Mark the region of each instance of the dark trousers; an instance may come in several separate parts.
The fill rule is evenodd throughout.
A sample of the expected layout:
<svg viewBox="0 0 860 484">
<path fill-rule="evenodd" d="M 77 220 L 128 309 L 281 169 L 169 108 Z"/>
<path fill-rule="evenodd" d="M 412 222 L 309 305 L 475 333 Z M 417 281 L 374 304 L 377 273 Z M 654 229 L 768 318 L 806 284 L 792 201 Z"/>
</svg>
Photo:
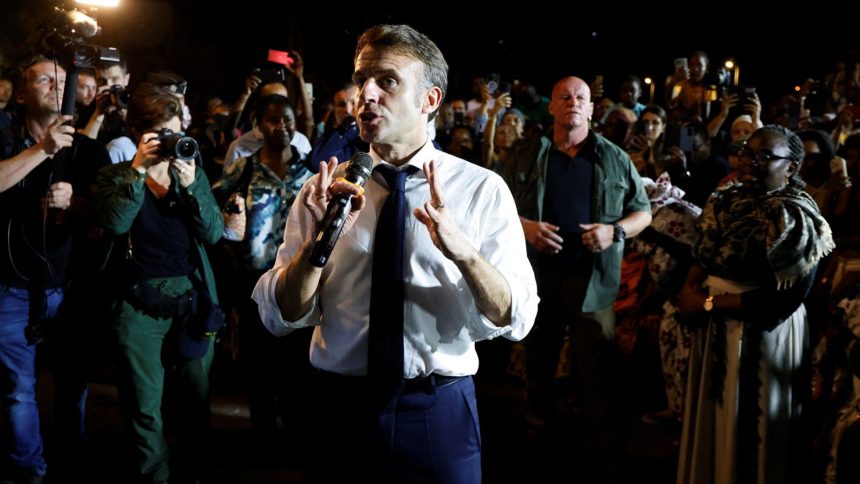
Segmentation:
<svg viewBox="0 0 860 484">
<path fill-rule="evenodd" d="M 621 389 L 621 359 L 614 341 L 614 310 L 610 307 L 592 312 L 581 311 L 587 280 L 583 277 L 556 277 L 539 280 L 539 292 L 541 299 L 534 328 L 525 340 L 527 351 L 528 398 L 532 412 L 542 419 L 552 421 L 556 416 L 556 396 L 554 390 L 554 378 L 565 334 L 569 327 L 573 366 L 583 397 L 583 416 L 586 428 L 586 445 L 605 466 L 615 466 L 614 461 L 619 461 L 622 450 L 622 430 L 624 419 Z"/>
<path fill-rule="evenodd" d="M 262 324 L 256 303 L 248 297 L 237 303 L 239 315 L 239 338 L 242 378 L 247 390 L 252 427 L 257 445 L 275 451 L 279 434 L 277 418 L 281 417 L 284 438 L 289 447 L 300 448 L 304 409 L 314 373 L 309 361 L 308 350 L 313 329 L 307 328 L 296 330 L 284 337 L 275 337 Z M 245 294 L 251 294 L 249 289 Z"/>
<path fill-rule="evenodd" d="M 470 376 L 449 382 L 436 381 L 433 377 L 418 385 L 407 388 L 389 408 L 380 412 L 371 410 L 367 379 L 363 377 L 348 377 L 320 371 L 315 386 L 311 425 L 307 440 L 308 452 L 306 481 L 322 483 L 371 481 L 376 482 L 481 483 L 481 440 L 474 385 Z"/>
</svg>

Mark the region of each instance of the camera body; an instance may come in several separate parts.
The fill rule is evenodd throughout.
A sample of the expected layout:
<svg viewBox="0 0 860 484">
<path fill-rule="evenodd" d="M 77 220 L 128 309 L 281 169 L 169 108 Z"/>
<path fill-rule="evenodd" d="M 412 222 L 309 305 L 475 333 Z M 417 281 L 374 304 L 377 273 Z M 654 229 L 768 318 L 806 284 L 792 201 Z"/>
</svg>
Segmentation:
<svg viewBox="0 0 860 484">
<path fill-rule="evenodd" d="M 128 107 L 128 104 L 131 98 L 132 92 L 128 89 L 120 85 L 113 85 L 108 90 L 109 95 L 108 96 L 110 104 L 120 109 L 124 109 Z"/>
<path fill-rule="evenodd" d="M 192 163 L 199 153 L 199 147 L 197 142 L 191 137 L 185 136 L 181 133 L 177 133 L 168 128 L 163 128 L 158 133 L 157 139 L 161 142 L 159 154 L 165 158 L 171 158 Z"/>
<path fill-rule="evenodd" d="M 67 11 L 58 7 L 54 7 L 55 18 L 51 27 L 44 30 L 43 45 L 64 63 L 70 66 L 81 68 L 93 68 L 100 61 L 119 61 L 119 54 L 116 48 L 85 44 L 84 38 L 97 35 L 101 30 L 95 19 L 78 10 L 71 10 Z"/>
</svg>

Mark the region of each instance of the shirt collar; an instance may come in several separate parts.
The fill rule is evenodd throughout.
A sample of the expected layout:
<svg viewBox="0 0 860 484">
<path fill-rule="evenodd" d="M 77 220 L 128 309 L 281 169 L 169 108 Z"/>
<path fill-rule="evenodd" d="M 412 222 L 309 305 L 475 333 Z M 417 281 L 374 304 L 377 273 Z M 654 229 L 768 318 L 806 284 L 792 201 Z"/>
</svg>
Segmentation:
<svg viewBox="0 0 860 484">
<path fill-rule="evenodd" d="M 402 169 L 407 165 L 413 166 L 421 172 L 425 163 L 435 159 L 438 168 L 441 157 L 428 137 L 427 141 L 425 143 L 410 159 L 406 164 L 397 169 Z M 374 168 L 382 163 L 390 164 L 379 155 L 371 145 L 370 153 L 374 163 Z"/>
</svg>

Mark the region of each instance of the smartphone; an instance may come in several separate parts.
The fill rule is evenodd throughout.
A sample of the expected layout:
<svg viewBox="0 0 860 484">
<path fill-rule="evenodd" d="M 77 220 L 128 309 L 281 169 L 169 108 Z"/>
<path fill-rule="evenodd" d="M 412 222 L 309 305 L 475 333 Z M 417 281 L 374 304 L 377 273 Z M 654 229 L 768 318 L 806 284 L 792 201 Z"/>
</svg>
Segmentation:
<svg viewBox="0 0 860 484">
<path fill-rule="evenodd" d="M 497 73 L 490 73 L 487 78 L 487 87 L 490 95 L 496 95 L 499 86 L 500 80 L 500 75 Z"/>
<path fill-rule="evenodd" d="M 746 109 L 746 104 L 756 96 L 756 87 L 738 85 L 736 86 L 731 86 L 727 87 L 727 93 L 730 95 L 734 94 L 738 96 L 738 102 L 730 111 L 728 117 L 729 120 L 733 120 L 739 116 L 745 114 L 752 114 Z"/>
<path fill-rule="evenodd" d="M 674 65 L 675 71 L 677 71 L 684 68 L 687 68 L 688 64 L 688 59 L 685 57 L 674 58 Z"/>
<path fill-rule="evenodd" d="M 313 100 L 313 84 L 305 81 L 304 86 L 305 90 L 309 99 Z"/>
<path fill-rule="evenodd" d="M 677 146 L 685 153 L 689 155 L 693 150 L 693 139 L 695 134 L 693 127 L 683 126 L 677 126 L 669 125 L 666 129 L 665 140 L 666 146 Z"/>
<path fill-rule="evenodd" d="M 497 96 L 501 94 L 506 94 L 511 92 L 512 87 L 511 83 L 507 82 L 500 82 L 497 93 Z"/>
<path fill-rule="evenodd" d="M 831 160 L 830 164 L 831 170 L 831 176 L 839 176 L 847 178 L 848 176 L 846 160 L 843 158 L 838 156 L 834 156 Z"/>
<path fill-rule="evenodd" d="M 291 68 L 295 60 L 289 53 L 290 52 L 269 49 L 267 59 L 268 61 L 286 66 L 287 68 Z"/>
<path fill-rule="evenodd" d="M 728 94 L 734 94 L 738 95 L 738 105 L 743 106 L 747 101 L 755 96 L 756 92 L 756 88 L 749 86 L 738 85 L 736 86 L 728 86 Z"/>
<path fill-rule="evenodd" d="M 283 68 L 260 68 L 254 70 L 253 74 L 260 78 L 261 84 L 265 84 L 270 82 L 279 81 L 283 82 L 285 79 L 285 74 Z"/>
</svg>

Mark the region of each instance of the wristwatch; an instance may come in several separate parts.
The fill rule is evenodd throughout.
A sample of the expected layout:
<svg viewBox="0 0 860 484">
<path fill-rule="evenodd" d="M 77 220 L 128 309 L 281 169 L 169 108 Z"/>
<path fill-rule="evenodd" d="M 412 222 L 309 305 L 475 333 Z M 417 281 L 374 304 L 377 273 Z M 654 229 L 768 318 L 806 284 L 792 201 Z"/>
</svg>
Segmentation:
<svg viewBox="0 0 860 484">
<path fill-rule="evenodd" d="M 614 230 L 613 237 L 613 242 L 623 242 L 626 237 L 626 233 L 622 226 L 618 223 L 614 223 L 613 226 Z"/>
<path fill-rule="evenodd" d="M 713 310 L 714 306 L 714 295 L 709 295 L 705 300 L 703 304 L 703 307 L 705 312 L 709 312 Z"/>
</svg>

